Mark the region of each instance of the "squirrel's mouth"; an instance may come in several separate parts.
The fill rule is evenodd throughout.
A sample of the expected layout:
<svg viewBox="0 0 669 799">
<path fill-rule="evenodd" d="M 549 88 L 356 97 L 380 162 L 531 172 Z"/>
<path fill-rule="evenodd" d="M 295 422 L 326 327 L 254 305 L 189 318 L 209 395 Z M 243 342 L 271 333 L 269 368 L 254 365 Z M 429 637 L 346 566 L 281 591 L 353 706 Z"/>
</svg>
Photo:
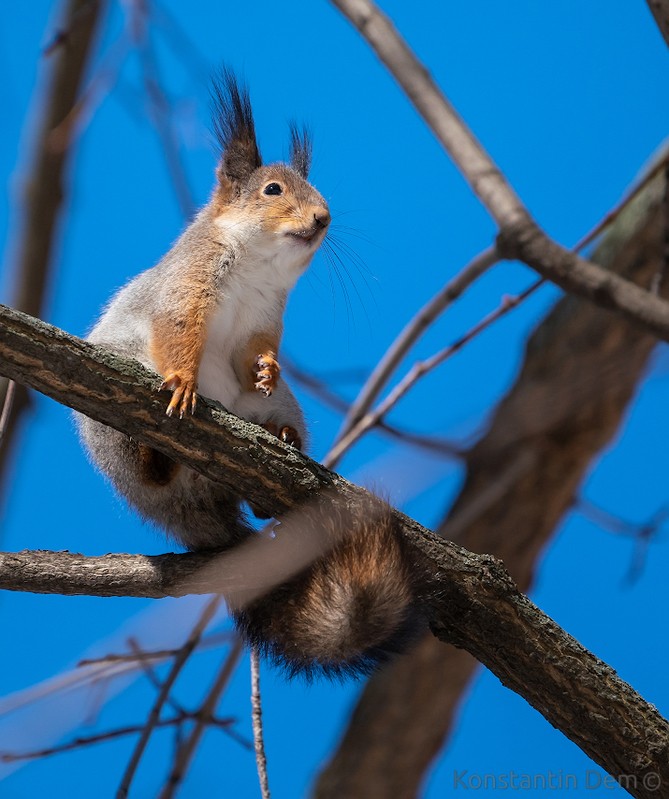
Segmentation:
<svg viewBox="0 0 669 799">
<path fill-rule="evenodd" d="M 303 243 L 308 246 L 314 244 L 320 236 L 322 231 L 320 229 L 312 230 L 306 230 L 294 232 L 289 232 L 287 235 L 294 239 Z"/>
</svg>

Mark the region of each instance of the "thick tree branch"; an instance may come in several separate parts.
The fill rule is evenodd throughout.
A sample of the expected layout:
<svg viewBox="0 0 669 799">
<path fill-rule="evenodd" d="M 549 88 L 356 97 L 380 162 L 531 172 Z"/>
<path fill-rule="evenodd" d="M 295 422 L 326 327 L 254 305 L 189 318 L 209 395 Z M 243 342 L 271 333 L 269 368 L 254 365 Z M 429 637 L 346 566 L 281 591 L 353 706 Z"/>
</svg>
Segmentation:
<svg viewBox="0 0 669 799">
<path fill-rule="evenodd" d="M 627 318 L 665 341 L 669 341 L 669 304 L 643 289 L 556 244 L 537 225 L 500 170 L 460 117 L 388 18 L 369 0 L 331 0 L 359 31 L 391 73 L 460 170 L 499 226 L 498 248 L 500 257 L 521 260 L 542 275 L 567 291 L 586 298 L 600 306 L 617 310 Z"/>
<path fill-rule="evenodd" d="M 580 646 L 520 593 L 501 563 L 490 556 L 474 554 L 436 536 L 402 514 L 395 512 L 416 558 L 424 568 L 424 608 L 434 633 L 441 639 L 467 649 L 613 775 L 635 774 L 640 784 L 632 795 L 651 798 L 641 782 L 645 773 L 656 772 L 669 786 L 669 724 L 608 667 Z M 318 490 L 325 503 L 359 504 L 367 493 L 252 426 L 204 402 L 193 419 L 173 420 L 164 417 L 165 398 L 154 391 L 158 379 L 135 363 L 122 360 L 23 314 L 4 308 L 0 309 L 0 371 L 154 446 L 214 479 L 219 479 L 274 513 L 301 505 Z M 37 591 L 155 596 L 228 590 L 224 567 L 238 556 L 243 547 L 221 555 L 165 555 L 157 558 L 115 554 L 91 559 L 64 553 L 4 554 L 0 565 L 0 587 Z M 279 541 L 293 537 L 284 535 L 275 541 L 259 538 L 259 545 L 276 548 Z M 230 569 L 239 586 L 244 580 L 237 567 Z"/>
</svg>

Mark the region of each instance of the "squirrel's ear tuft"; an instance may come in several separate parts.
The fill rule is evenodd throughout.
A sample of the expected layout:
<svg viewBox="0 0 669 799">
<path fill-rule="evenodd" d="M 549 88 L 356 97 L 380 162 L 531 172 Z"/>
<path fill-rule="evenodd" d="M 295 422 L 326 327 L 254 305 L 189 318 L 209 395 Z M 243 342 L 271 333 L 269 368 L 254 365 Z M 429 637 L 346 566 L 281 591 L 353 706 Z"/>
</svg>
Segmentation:
<svg viewBox="0 0 669 799">
<path fill-rule="evenodd" d="M 253 172 L 263 164 L 256 138 L 253 116 L 248 90 L 246 86 L 238 81 L 233 71 L 226 67 L 222 67 L 212 81 L 211 91 L 213 131 L 221 149 L 221 159 L 217 174 L 221 182 L 245 183 Z"/>
<path fill-rule="evenodd" d="M 306 180 L 308 176 L 311 164 L 312 156 L 312 143 L 311 136 L 306 126 L 299 127 L 294 123 L 290 123 L 290 130 L 291 141 L 290 148 L 290 162 L 292 167 Z"/>
</svg>

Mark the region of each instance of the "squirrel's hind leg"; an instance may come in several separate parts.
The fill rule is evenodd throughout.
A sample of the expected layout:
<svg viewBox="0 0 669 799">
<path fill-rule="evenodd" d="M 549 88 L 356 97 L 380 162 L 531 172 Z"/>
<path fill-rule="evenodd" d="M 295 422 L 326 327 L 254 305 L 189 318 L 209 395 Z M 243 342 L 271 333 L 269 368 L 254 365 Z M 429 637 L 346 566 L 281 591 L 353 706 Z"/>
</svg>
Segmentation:
<svg viewBox="0 0 669 799">
<path fill-rule="evenodd" d="M 138 469 L 140 480 L 148 485 L 165 486 L 172 482 L 179 470 L 180 466 L 177 462 L 160 452 L 146 445 L 140 444 L 137 449 L 138 463 Z"/>
<path fill-rule="evenodd" d="M 93 462 L 110 480 L 121 495 L 146 519 L 153 521 L 189 549 L 195 550 L 227 548 L 236 544 L 249 534 L 250 529 L 240 512 L 240 499 L 224 487 L 175 462 L 150 447 L 140 444 L 128 436 L 78 414 L 77 421 L 82 440 Z"/>
</svg>

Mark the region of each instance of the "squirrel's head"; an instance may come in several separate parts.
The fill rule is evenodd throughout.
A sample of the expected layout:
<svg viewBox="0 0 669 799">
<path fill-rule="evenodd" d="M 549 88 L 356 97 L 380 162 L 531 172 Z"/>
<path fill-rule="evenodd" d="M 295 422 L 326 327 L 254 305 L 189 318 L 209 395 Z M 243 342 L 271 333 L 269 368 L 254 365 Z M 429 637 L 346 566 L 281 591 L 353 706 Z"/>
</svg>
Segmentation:
<svg viewBox="0 0 669 799">
<path fill-rule="evenodd" d="M 271 254 L 283 255 L 282 260 L 300 269 L 305 268 L 325 236 L 331 219 L 328 206 L 322 195 L 307 181 L 311 158 L 311 142 L 307 130 L 291 126 L 290 163 L 263 165 L 257 141 L 248 90 L 239 83 L 231 71 L 223 68 L 212 89 L 214 131 L 221 149 L 220 161 L 216 171 L 217 181 L 212 204 L 216 223 L 227 231 L 236 230 L 249 246 L 259 247 Z"/>
</svg>

